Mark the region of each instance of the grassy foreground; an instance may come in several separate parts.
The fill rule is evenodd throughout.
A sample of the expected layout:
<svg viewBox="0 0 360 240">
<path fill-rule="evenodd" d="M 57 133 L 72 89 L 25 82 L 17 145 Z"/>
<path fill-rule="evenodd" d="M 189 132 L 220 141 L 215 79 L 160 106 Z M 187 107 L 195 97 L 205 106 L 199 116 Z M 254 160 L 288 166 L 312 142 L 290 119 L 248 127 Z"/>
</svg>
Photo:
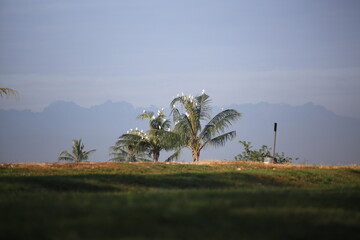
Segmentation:
<svg viewBox="0 0 360 240">
<path fill-rule="evenodd" d="M 358 235 L 360 227 L 360 166 L 345 167 L 285 166 L 237 161 L 222 164 L 205 162 L 201 164 L 127 163 L 76 163 L 0 164 L 0 230 L 2 239 L 352 239 Z"/>
</svg>

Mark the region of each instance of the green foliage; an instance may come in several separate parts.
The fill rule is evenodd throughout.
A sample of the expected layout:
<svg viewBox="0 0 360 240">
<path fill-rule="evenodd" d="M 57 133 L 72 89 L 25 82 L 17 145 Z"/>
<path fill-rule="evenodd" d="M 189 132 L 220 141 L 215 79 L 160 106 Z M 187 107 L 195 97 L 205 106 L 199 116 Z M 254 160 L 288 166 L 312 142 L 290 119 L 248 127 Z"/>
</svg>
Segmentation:
<svg viewBox="0 0 360 240">
<path fill-rule="evenodd" d="M 173 99 L 170 105 L 172 109 L 173 120 L 175 124 L 174 131 L 180 135 L 179 140 L 182 146 L 190 149 L 191 150 L 194 162 L 198 161 L 201 152 L 205 147 L 210 146 L 216 147 L 225 145 L 224 144 L 229 140 L 233 139 L 236 135 L 236 131 L 233 131 L 225 133 L 225 130 L 232 125 L 232 123 L 240 118 L 241 114 L 233 109 L 228 109 L 218 113 L 215 117 L 211 118 L 211 108 L 210 104 L 211 102 L 210 97 L 203 91 L 201 95 L 197 96 L 193 96 L 179 95 Z M 200 125 L 202 121 L 208 121 L 204 128 Z M 180 109 L 175 105 L 180 103 Z"/>
<path fill-rule="evenodd" d="M 5 97 L 15 96 L 15 98 L 18 94 L 19 93 L 15 90 L 10 88 L 0 88 L 0 96 L 2 97 L 7 96 Z"/>
<path fill-rule="evenodd" d="M 150 156 L 154 162 L 158 161 L 160 155 L 160 151 L 165 150 L 173 150 L 178 148 L 177 134 L 172 132 L 170 128 L 171 124 L 165 117 L 164 110 L 159 110 L 156 117 L 152 111 L 145 111 L 136 118 L 141 119 L 149 119 L 149 130 L 145 132 L 136 128 L 135 130 L 131 129 L 125 134 L 121 135 L 113 147 L 110 148 L 112 157 L 113 155 L 115 157 L 110 160 L 121 161 L 148 161 Z M 176 154 L 169 159 L 176 157 Z"/>
<path fill-rule="evenodd" d="M 275 159 L 276 163 L 292 163 L 293 160 L 298 160 L 299 158 L 292 159 L 294 158 L 286 156 L 285 155 L 283 151 L 281 154 L 277 153 L 275 153 Z"/>
<path fill-rule="evenodd" d="M 124 137 L 120 137 L 116 143 L 115 144 L 115 145 L 110 148 L 111 153 L 109 154 L 113 157 L 109 160 L 112 161 L 122 162 L 125 161 L 129 162 L 144 161 L 148 161 L 150 160 L 149 155 L 150 154 L 145 152 L 147 151 L 145 148 L 141 149 L 137 146 L 138 142 L 134 141 L 132 142 L 131 143 L 129 138 Z"/>
<path fill-rule="evenodd" d="M 73 144 L 72 149 L 72 153 L 70 153 L 67 151 L 66 150 L 59 153 L 58 160 L 59 161 L 63 161 L 80 162 L 85 161 L 90 157 L 88 156 L 97 150 L 95 150 L 85 151 L 85 147 L 81 139 L 79 140 L 75 140 L 75 138 L 72 142 Z"/>
<path fill-rule="evenodd" d="M 223 145 L 229 140 L 233 139 L 236 135 L 235 131 L 224 133 L 226 129 L 231 126 L 232 122 L 238 119 L 241 115 L 236 110 L 230 109 L 221 112 L 211 119 L 211 109 L 210 105 L 211 101 L 208 95 L 203 92 L 200 96 L 179 96 L 172 100 L 171 104 L 174 126 L 171 130 L 171 121 L 165 118 L 163 109 L 158 111 L 157 115 L 150 111 L 145 111 L 136 118 L 141 119 L 149 119 L 149 130 L 145 132 L 132 129 L 125 134 L 121 135 L 115 145 L 109 149 L 113 158 L 110 160 L 121 161 L 134 161 L 142 159 L 147 155 L 151 157 L 153 161 L 157 162 L 162 150 L 170 151 L 174 149 L 174 153 L 165 161 L 171 161 L 179 157 L 182 148 L 187 147 L 191 150 L 194 161 L 198 161 L 202 149 L 208 146 L 218 147 Z M 209 121 L 203 129 L 201 125 L 202 121 Z M 180 103 L 181 109 L 176 108 L 176 103 Z"/>
<path fill-rule="evenodd" d="M 269 157 L 271 156 L 270 152 L 271 148 L 270 150 L 266 145 L 264 145 L 258 150 L 252 150 L 251 142 L 245 141 L 239 141 L 239 143 L 243 145 L 244 151 L 233 158 L 236 160 L 259 161 L 262 162 L 264 159 L 264 157 Z"/>
<path fill-rule="evenodd" d="M 265 145 L 263 145 L 260 149 L 256 150 L 252 150 L 251 142 L 245 141 L 239 141 L 240 144 L 243 145 L 244 151 L 236 156 L 235 155 L 235 160 L 241 160 L 254 161 L 263 162 L 265 157 L 274 157 L 271 154 L 272 148 L 269 147 Z M 275 163 L 291 163 L 293 160 L 293 158 L 285 156 L 283 152 L 281 154 L 275 153 L 274 159 L 275 158 Z M 298 161 L 298 158 L 294 159 Z"/>
</svg>

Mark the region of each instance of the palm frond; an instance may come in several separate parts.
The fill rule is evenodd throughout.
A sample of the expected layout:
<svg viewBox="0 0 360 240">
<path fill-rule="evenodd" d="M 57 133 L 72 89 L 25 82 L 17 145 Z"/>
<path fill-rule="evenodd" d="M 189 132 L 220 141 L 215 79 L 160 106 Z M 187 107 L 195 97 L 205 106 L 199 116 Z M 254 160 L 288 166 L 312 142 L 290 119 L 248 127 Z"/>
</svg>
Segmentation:
<svg viewBox="0 0 360 240">
<path fill-rule="evenodd" d="M 176 151 L 164 161 L 166 162 L 170 162 L 174 160 L 176 160 L 180 157 L 181 153 L 181 149 L 179 149 Z"/>
<path fill-rule="evenodd" d="M 75 157 L 74 159 L 74 156 L 67 151 L 63 151 L 59 153 L 58 156 L 58 161 L 74 161 Z"/>
<path fill-rule="evenodd" d="M 184 142 L 182 136 L 180 133 L 173 131 L 167 131 L 155 130 L 151 130 L 157 133 L 155 133 L 156 135 L 158 140 L 161 144 L 161 149 L 168 150 L 166 151 L 177 149 L 177 148 L 185 146 L 185 140 Z"/>
<path fill-rule="evenodd" d="M 108 160 L 113 161 L 117 161 L 121 162 L 128 161 L 150 161 L 150 158 L 144 153 L 135 153 L 127 152 L 124 150 L 120 151 L 122 152 L 113 152 L 109 155 L 113 157 Z"/>
<path fill-rule="evenodd" d="M 200 135 L 201 138 L 205 140 L 209 140 L 209 139 L 216 134 L 220 134 L 224 132 L 226 128 L 230 127 L 234 121 L 238 120 L 241 116 L 241 114 L 235 110 L 233 109 L 228 109 L 219 113 L 209 121 Z"/>
<path fill-rule="evenodd" d="M 120 154 L 127 154 L 127 152 L 124 148 L 124 146 L 122 146 L 114 145 L 115 146 L 111 146 L 109 149 L 110 151 L 109 155 L 112 156 L 116 156 Z"/>
<path fill-rule="evenodd" d="M 6 96 L 4 97 L 9 97 L 13 96 L 16 97 L 18 96 L 18 92 L 16 90 L 9 88 L 0 88 L 0 95 L 1 97 Z"/>
<path fill-rule="evenodd" d="M 85 152 L 87 156 L 88 155 L 89 155 L 95 152 L 97 150 L 95 149 L 91 150 Z"/>
<path fill-rule="evenodd" d="M 135 133 L 123 134 L 118 140 L 115 144 L 115 146 L 117 146 L 121 148 L 125 146 L 132 151 L 137 152 L 137 153 L 146 151 L 146 149 L 149 145 L 150 144 L 148 140 L 146 135 L 143 133 L 137 132 L 139 133 Z"/>
<path fill-rule="evenodd" d="M 110 151 L 111 151 L 110 155 L 114 157 L 109 160 L 118 161 L 136 161 L 137 159 L 143 161 L 149 160 L 146 156 L 148 156 L 150 147 L 152 143 L 150 142 L 147 134 L 139 131 L 133 131 L 126 134 L 121 135 L 116 142 L 114 146 L 110 147 Z"/>
<path fill-rule="evenodd" d="M 181 119 L 181 115 L 182 115 L 179 110 L 178 108 L 172 108 L 172 110 L 170 114 L 171 115 L 173 116 L 173 121 L 175 124 L 176 125 Z"/>
<path fill-rule="evenodd" d="M 127 161 L 127 157 L 124 155 L 117 154 L 119 155 L 114 155 L 113 157 L 108 160 L 110 161 L 119 162 L 123 162 Z"/>
<path fill-rule="evenodd" d="M 154 112 L 150 111 L 147 111 L 143 112 L 144 113 L 138 115 L 137 118 L 138 119 L 150 119 L 154 116 Z"/>
<path fill-rule="evenodd" d="M 163 121 L 161 125 L 161 129 L 167 131 L 169 131 L 171 126 L 171 121 L 167 119 L 163 119 Z"/>
<path fill-rule="evenodd" d="M 72 152 L 74 157 L 74 161 L 78 161 L 83 158 L 82 153 L 82 148 L 81 144 L 82 140 L 81 139 L 79 140 L 73 139 L 72 142 L 73 146 L 72 147 Z"/>
<path fill-rule="evenodd" d="M 58 156 L 58 161 L 73 161 L 75 160 L 71 157 L 60 156 L 59 158 Z"/>
<path fill-rule="evenodd" d="M 231 140 L 236 137 L 236 131 L 233 131 L 226 133 L 211 139 L 207 141 L 202 145 L 201 149 L 202 149 L 209 145 L 215 147 L 224 146 L 227 141 Z"/>
<path fill-rule="evenodd" d="M 198 108 L 199 120 L 205 120 L 210 119 L 211 115 L 210 116 L 211 112 L 212 109 L 210 105 L 211 101 L 210 97 L 206 94 L 204 93 L 196 97 L 196 100 L 198 104 Z"/>
<path fill-rule="evenodd" d="M 180 134 L 190 136 L 188 137 L 193 136 L 197 134 L 198 133 L 194 132 L 191 121 L 190 120 L 186 115 L 182 115 L 180 121 L 178 121 L 174 128 L 174 131 Z"/>
<path fill-rule="evenodd" d="M 170 106 L 173 110 L 173 108 L 177 108 L 175 107 L 177 103 L 180 103 L 182 107 L 185 103 L 185 99 L 184 96 L 179 96 L 175 98 L 171 101 Z"/>
</svg>

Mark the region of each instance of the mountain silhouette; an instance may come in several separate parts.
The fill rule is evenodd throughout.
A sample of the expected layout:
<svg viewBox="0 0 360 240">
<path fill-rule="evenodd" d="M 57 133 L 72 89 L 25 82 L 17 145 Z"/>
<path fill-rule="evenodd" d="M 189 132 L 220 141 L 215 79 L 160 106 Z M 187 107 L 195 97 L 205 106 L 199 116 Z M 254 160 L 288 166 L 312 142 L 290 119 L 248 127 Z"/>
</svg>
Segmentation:
<svg viewBox="0 0 360 240">
<path fill-rule="evenodd" d="M 58 153 L 63 150 L 71 150 L 71 139 L 82 139 L 87 150 L 94 149 L 98 150 L 88 159 L 92 161 L 105 161 L 109 159 L 109 147 L 113 145 L 119 136 L 131 128 L 148 129 L 148 121 L 137 120 L 136 116 L 144 110 L 157 111 L 158 107 L 138 108 L 126 102 L 108 102 L 88 108 L 82 107 L 72 102 L 57 101 L 51 104 L 41 112 L 32 112 L 28 110 L 0 110 L 0 162 L 51 162 L 56 161 Z M 325 164 L 359 164 L 360 148 L 360 119 L 356 119 L 337 115 L 321 106 L 310 103 L 300 106 L 293 106 L 285 104 L 271 104 L 264 102 L 256 104 L 242 104 L 227 106 L 239 111 L 242 115 L 241 119 L 228 130 L 237 130 L 237 139 L 227 143 L 224 147 L 204 149 L 199 159 L 225 159 L 230 160 L 243 150 L 238 140 L 250 141 L 255 149 L 265 144 L 272 148 L 274 135 L 273 128 L 274 121 L 278 123 L 276 152 L 284 152 L 288 156 L 301 158 L 294 163 Z M 190 161 L 191 157 L 189 151 L 184 150 L 179 160 Z M 162 160 L 171 153 L 162 152 L 160 158 Z M 220 111 L 219 107 L 214 107 L 213 115 Z M 166 114 L 171 112 L 166 108 Z"/>
</svg>

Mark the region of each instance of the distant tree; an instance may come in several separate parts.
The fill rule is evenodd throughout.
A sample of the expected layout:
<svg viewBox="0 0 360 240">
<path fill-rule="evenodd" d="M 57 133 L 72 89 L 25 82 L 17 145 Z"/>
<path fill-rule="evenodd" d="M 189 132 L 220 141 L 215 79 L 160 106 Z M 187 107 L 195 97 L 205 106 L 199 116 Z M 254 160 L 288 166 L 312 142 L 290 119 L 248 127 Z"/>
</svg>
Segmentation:
<svg viewBox="0 0 360 240">
<path fill-rule="evenodd" d="M 240 118 L 241 114 L 233 109 L 224 110 L 217 114 L 215 117 L 211 118 L 211 105 L 210 107 L 211 100 L 204 90 L 200 96 L 187 96 L 183 94 L 178 96 L 172 100 L 171 104 L 173 119 L 175 126 L 173 131 L 181 136 L 179 139 L 184 147 L 188 147 L 191 151 L 194 162 L 198 161 L 201 152 L 205 147 L 210 146 L 216 147 L 225 145 L 224 144 L 229 140 L 233 139 L 236 135 L 236 131 L 233 131 L 225 133 L 225 129 L 232 125 L 232 123 Z M 202 129 L 201 122 L 209 120 Z M 180 105 L 180 109 L 175 106 L 179 103 Z"/>
<path fill-rule="evenodd" d="M 125 134 L 121 135 L 115 145 L 111 148 L 112 152 L 111 155 L 116 156 L 118 153 L 121 158 L 125 157 L 128 161 L 136 159 L 140 159 L 147 160 L 143 157 L 146 155 L 150 156 L 153 161 L 156 162 L 159 160 L 161 150 L 171 150 L 175 149 L 179 145 L 177 139 L 176 134 L 171 131 L 170 126 L 171 124 L 169 120 L 165 118 L 164 112 L 163 110 L 159 110 L 156 117 L 154 112 L 149 111 L 145 111 L 136 118 L 141 119 L 149 119 L 149 130 L 145 132 L 141 131 L 136 128 L 135 130 L 131 129 Z M 166 160 L 171 161 L 175 156 L 176 158 L 176 153 Z"/>
<path fill-rule="evenodd" d="M 19 93 L 15 90 L 10 88 L 0 88 L 0 96 L 2 97 L 6 96 L 5 97 L 15 96 L 15 98 L 18 94 Z"/>
<path fill-rule="evenodd" d="M 67 151 L 63 151 L 58 154 L 58 161 L 67 161 L 80 162 L 85 161 L 90 157 L 88 156 L 97 150 L 95 150 L 85 151 L 85 147 L 81 139 L 79 140 L 73 140 L 72 143 L 73 144 L 72 149 L 72 153 L 70 153 Z"/>
<path fill-rule="evenodd" d="M 140 147 L 138 141 L 131 141 L 131 139 L 121 136 L 117 141 L 114 146 L 113 145 L 110 149 L 111 153 L 109 154 L 113 157 L 109 160 L 112 161 L 121 161 L 119 162 L 125 161 L 129 162 L 144 161 L 149 161 L 150 159 L 148 152 L 147 154 L 147 149 L 143 148 Z"/>
</svg>

